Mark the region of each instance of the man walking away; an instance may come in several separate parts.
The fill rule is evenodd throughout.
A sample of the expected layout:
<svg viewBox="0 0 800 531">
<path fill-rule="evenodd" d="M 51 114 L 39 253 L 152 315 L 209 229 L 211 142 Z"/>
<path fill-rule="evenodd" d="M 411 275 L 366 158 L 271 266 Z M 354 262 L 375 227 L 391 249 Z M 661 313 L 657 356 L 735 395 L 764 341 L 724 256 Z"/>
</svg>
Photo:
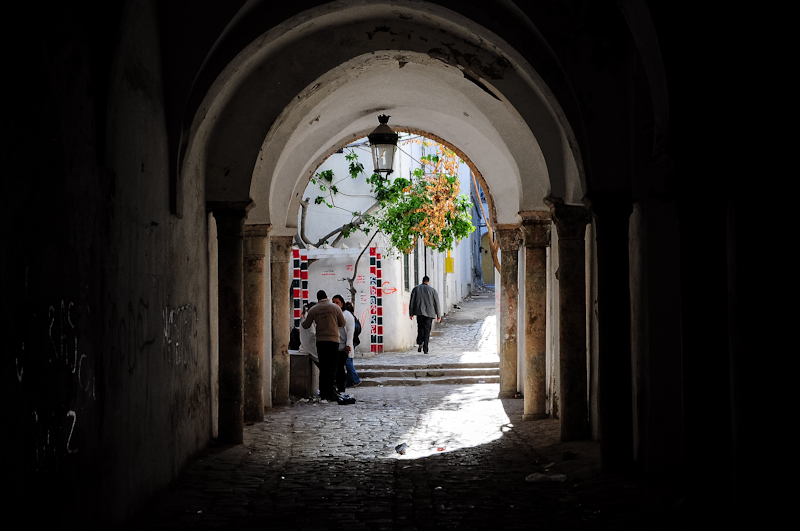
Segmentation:
<svg viewBox="0 0 800 531">
<path fill-rule="evenodd" d="M 304 329 L 308 329 L 316 323 L 316 347 L 319 360 L 320 376 L 320 398 L 326 400 L 340 402 L 342 399 L 336 391 L 335 384 L 336 365 L 338 356 L 339 336 L 339 327 L 344 327 L 346 323 L 343 313 L 337 305 L 330 302 L 325 291 L 321 290 L 317 292 L 318 303 L 308 311 L 306 318 L 301 324 Z"/>
<path fill-rule="evenodd" d="M 435 318 L 439 323 L 441 320 L 441 316 L 438 299 L 438 294 L 435 289 L 428 285 L 430 280 L 428 276 L 424 276 L 421 284 L 417 286 L 412 290 L 409 309 L 410 319 L 417 315 L 417 326 L 418 330 L 416 342 L 418 346 L 418 352 L 424 351 L 427 354 L 430 349 L 428 344 L 433 320 Z"/>
</svg>

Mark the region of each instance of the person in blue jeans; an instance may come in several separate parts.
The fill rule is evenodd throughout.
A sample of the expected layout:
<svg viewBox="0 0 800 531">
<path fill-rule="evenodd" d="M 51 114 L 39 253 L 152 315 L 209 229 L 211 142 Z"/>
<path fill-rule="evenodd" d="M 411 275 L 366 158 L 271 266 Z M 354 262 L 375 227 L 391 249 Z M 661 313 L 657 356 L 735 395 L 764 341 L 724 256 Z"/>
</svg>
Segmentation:
<svg viewBox="0 0 800 531">
<path fill-rule="evenodd" d="M 345 306 L 345 302 L 342 296 L 337 294 L 332 299 L 333 303 L 337 305 L 342 311 L 345 318 L 346 324 L 339 328 L 339 348 L 336 369 L 336 387 L 339 393 L 344 393 L 348 386 L 353 387 L 357 384 L 350 385 L 351 380 L 349 367 L 352 367 L 352 357 L 354 354 L 354 348 L 353 341 L 355 326 L 355 319 L 351 311 L 346 310 Z"/>
<path fill-rule="evenodd" d="M 353 341 L 353 348 L 349 351 L 347 359 L 345 361 L 345 365 L 347 372 L 347 387 L 357 387 L 362 382 L 355 369 L 353 364 L 354 352 L 354 348 L 357 343 L 354 336 Z M 353 320 L 355 321 L 354 308 L 351 302 L 344 302 L 344 311 L 346 318 L 348 313 L 353 316 Z"/>
</svg>

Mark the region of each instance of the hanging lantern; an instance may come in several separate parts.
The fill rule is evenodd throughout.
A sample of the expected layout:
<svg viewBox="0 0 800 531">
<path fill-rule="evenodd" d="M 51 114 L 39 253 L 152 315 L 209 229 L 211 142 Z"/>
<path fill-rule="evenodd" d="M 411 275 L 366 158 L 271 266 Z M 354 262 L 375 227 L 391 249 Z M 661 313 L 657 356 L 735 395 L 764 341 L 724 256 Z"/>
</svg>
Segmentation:
<svg viewBox="0 0 800 531">
<path fill-rule="evenodd" d="M 381 175 L 385 177 L 393 172 L 393 162 L 399 136 L 387 125 L 390 116 L 384 115 L 378 117 L 380 124 L 368 136 L 370 147 L 372 152 L 374 167 L 374 173 Z"/>
</svg>

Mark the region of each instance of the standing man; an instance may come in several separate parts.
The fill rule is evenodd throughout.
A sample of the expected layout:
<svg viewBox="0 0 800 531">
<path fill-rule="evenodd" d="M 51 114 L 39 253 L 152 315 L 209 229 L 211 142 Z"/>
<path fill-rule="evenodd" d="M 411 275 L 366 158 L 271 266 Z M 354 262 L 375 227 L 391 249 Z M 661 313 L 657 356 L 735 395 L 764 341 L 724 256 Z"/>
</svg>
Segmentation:
<svg viewBox="0 0 800 531">
<path fill-rule="evenodd" d="M 418 352 L 424 351 L 427 355 L 429 349 L 428 345 L 433 319 L 436 318 L 437 322 L 441 322 L 441 316 L 439 308 L 438 295 L 435 289 L 429 286 L 429 278 L 427 275 L 422 278 L 422 284 L 418 285 L 412 290 L 409 309 L 410 319 L 417 315 L 417 324 L 418 330 L 416 343 L 418 344 Z"/>
<path fill-rule="evenodd" d="M 316 345 L 319 362 L 320 374 L 320 398 L 326 400 L 340 402 L 342 398 L 336 391 L 335 384 L 336 367 L 339 347 L 339 328 L 345 326 L 346 322 L 341 309 L 337 305 L 330 302 L 325 291 L 321 290 L 317 292 L 318 303 L 311 308 L 301 325 L 305 330 L 316 324 Z"/>
</svg>

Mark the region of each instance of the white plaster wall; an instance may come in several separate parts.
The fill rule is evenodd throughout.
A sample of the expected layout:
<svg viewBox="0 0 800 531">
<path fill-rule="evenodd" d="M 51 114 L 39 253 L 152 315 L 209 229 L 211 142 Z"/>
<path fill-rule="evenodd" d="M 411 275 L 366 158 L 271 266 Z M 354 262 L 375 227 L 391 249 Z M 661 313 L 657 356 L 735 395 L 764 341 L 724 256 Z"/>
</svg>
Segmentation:
<svg viewBox="0 0 800 531">
<path fill-rule="evenodd" d="M 402 289 L 402 261 L 395 257 L 382 258 L 382 277 L 384 293 L 383 298 L 384 346 L 385 351 L 404 350 L 414 343 L 416 329 L 408 318 L 408 304 L 409 294 Z M 322 288 L 330 298 L 339 293 L 346 300 L 350 300 L 349 284 L 345 279 L 353 274 L 359 249 L 338 249 L 324 250 L 309 250 L 309 258 L 315 260 L 309 266 L 309 293 L 311 300 L 316 300 L 316 292 Z M 366 251 L 359 262 L 356 281 L 354 285 L 357 290 L 355 305 L 355 314 L 362 323 L 361 344 L 357 349 L 357 353 L 368 354 L 370 350 L 369 264 L 369 251 Z M 384 254 L 379 247 L 378 252 Z"/>
<path fill-rule="evenodd" d="M 378 247 L 382 255 L 384 346 L 385 351 L 405 350 L 414 346 L 416 337 L 416 322 L 409 319 L 408 312 L 411 291 L 417 278 L 421 281 L 426 272 L 431 279 L 430 285 L 437 290 L 443 314 L 449 312 L 468 294 L 475 281 L 473 277 L 472 249 L 477 230 L 456 245 L 451 254 L 455 261 L 455 273 L 445 273 L 445 259 L 448 254 L 429 251 L 420 253 L 417 276 L 414 272 L 414 250 L 409 255 L 409 290 L 405 290 L 402 255 L 387 255 L 384 250 L 385 238 L 380 234 L 370 245 Z M 303 196 L 309 199 L 305 230 L 306 238 L 314 244 L 333 230 L 352 220 L 351 211 L 363 212 L 375 202 L 364 174 L 355 179 L 348 177 L 348 164 L 344 153 L 334 153 L 318 168 L 315 175 L 331 168 L 335 176 L 333 182 L 339 189 L 339 193 L 327 200 L 335 205 L 333 209 L 323 204 L 314 205 L 314 197 L 328 194 L 320 191 L 316 185 L 309 184 Z M 357 255 L 369 241 L 369 236 L 359 232 L 342 240 L 336 249 L 309 249 L 309 259 L 318 258 L 309 267 L 309 294 L 313 301 L 317 290 L 323 288 L 330 297 L 337 293 L 349 300 L 348 283 L 345 279 L 351 276 Z M 401 141 L 395 160 L 394 176 L 410 177 L 423 153 L 431 153 L 431 147 L 425 148 L 409 140 Z M 357 270 L 362 279 L 354 284 L 358 291 L 355 303 L 356 313 L 365 327 L 369 324 L 369 255 L 367 250 L 362 257 Z M 368 172 L 372 166 L 371 156 L 365 138 L 351 144 Z M 462 193 L 468 195 L 471 176 L 467 164 L 459 164 L 459 180 Z M 369 353 L 369 329 L 365 328 L 357 352 Z M 298 227 L 302 213 L 298 212 Z"/>
</svg>

